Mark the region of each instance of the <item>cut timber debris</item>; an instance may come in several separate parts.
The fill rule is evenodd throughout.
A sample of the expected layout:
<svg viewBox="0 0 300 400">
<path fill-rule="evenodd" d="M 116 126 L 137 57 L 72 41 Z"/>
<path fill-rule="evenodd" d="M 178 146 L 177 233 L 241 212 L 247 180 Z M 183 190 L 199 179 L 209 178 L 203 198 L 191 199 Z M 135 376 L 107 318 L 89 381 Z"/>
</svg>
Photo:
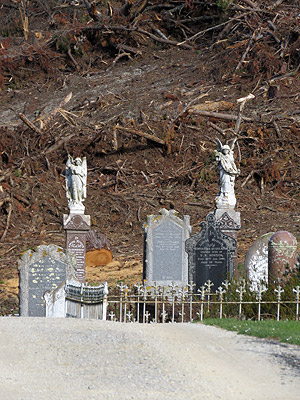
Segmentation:
<svg viewBox="0 0 300 400">
<path fill-rule="evenodd" d="M 145 133 L 141 131 L 135 129 L 123 127 L 123 126 L 116 125 L 115 128 L 116 129 L 124 133 L 125 134 L 129 135 L 131 134 L 146 138 L 147 139 L 154 142 L 159 144 L 165 146 L 165 141 L 153 135 Z"/>
<path fill-rule="evenodd" d="M 196 104 L 192 106 L 189 108 L 189 112 L 208 111 L 228 110 L 232 110 L 234 108 L 234 104 L 231 102 L 225 101 L 209 102 L 211 101 L 200 104 Z"/>
<path fill-rule="evenodd" d="M 110 250 L 106 249 L 96 249 L 94 250 L 88 251 L 86 254 L 86 266 L 93 266 L 93 267 L 106 265 L 112 261 L 113 257 L 112 258 L 112 253 Z"/>
</svg>

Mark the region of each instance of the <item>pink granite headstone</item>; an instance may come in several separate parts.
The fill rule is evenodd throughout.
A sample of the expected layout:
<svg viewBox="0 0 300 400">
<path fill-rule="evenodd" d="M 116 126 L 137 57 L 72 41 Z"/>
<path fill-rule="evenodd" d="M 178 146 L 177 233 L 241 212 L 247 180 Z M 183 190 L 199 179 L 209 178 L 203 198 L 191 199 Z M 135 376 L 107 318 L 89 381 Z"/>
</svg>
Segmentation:
<svg viewBox="0 0 300 400">
<path fill-rule="evenodd" d="M 277 279 L 286 279 L 289 273 L 295 269 L 295 265 L 297 254 L 297 241 L 295 237 L 290 232 L 284 231 L 280 231 L 273 234 L 270 239 L 268 246 L 268 261 L 269 277 L 269 281 L 273 281 Z"/>
</svg>

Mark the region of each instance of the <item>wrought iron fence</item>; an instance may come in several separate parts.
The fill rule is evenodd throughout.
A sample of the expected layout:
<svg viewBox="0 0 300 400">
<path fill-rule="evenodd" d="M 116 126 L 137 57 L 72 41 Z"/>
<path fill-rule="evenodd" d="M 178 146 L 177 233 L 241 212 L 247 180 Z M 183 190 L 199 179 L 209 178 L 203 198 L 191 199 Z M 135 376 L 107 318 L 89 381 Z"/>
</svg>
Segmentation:
<svg viewBox="0 0 300 400">
<path fill-rule="evenodd" d="M 195 293 L 194 289 L 195 285 L 191 283 L 185 287 L 179 287 L 174 284 L 170 286 L 149 286 L 145 283 L 138 283 L 131 288 L 121 282 L 114 291 L 109 290 L 107 318 L 112 321 L 146 323 L 191 322 L 197 319 L 202 321 L 205 317 L 216 317 L 220 318 L 235 317 L 242 319 L 254 319 L 258 320 L 274 318 L 278 321 L 282 318 L 299 320 L 300 285 L 296 285 L 291 291 L 289 298 L 282 298 L 285 290 L 279 281 L 275 287 L 267 289 L 264 283 L 259 285 L 256 292 L 248 290 L 245 280 L 237 284 L 226 281 L 215 291 L 212 290 L 214 284 L 209 280 Z"/>
</svg>

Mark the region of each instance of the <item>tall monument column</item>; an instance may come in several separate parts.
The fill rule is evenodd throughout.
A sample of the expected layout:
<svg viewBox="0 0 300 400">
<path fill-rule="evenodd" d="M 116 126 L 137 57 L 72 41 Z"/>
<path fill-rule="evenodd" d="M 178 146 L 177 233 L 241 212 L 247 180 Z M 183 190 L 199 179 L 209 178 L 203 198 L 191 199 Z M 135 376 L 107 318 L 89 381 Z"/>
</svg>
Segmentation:
<svg viewBox="0 0 300 400">
<path fill-rule="evenodd" d="M 219 148 L 215 152 L 216 160 L 218 161 L 219 177 L 219 192 L 215 199 L 215 210 L 214 212 L 216 220 L 219 224 L 221 231 L 225 234 L 237 240 L 239 230 L 241 229 L 241 223 L 240 212 L 235 212 L 236 199 L 234 190 L 235 178 L 239 175 L 240 171 L 235 164 L 233 151 L 236 140 L 235 138 L 228 144 L 223 145 L 217 137 L 216 139 Z M 234 255 L 234 275 L 237 276 L 237 250 Z"/>
<path fill-rule="evenodd" d="M 90 228 L 90 216 L 84 214 L 85 207 L 84 207 L 83 202 L 86 197 L 87 168 L 86 157 L 81 160 L 80 158 L 73 159 L 69 154 L 66 166 L 66 193 L 68 201 L 69 215 L 65 214 L 63 216 L 63 227 L 66 232 L 66 250 L 75 253 L 77 268 L 76 266 L 75 277 L 81 282 L 85 282 L 85 268 L 86 246 L 86 235 Z"/>
</svg>

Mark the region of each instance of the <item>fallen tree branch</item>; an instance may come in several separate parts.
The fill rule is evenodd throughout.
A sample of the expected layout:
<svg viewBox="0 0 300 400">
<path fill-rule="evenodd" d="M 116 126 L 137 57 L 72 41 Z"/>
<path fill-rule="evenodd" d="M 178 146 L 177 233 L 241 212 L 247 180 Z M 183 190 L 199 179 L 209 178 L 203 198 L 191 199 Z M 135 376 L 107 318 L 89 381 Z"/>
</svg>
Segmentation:
<svg viewBox="0 0 300 400">
<path fill-rule="evenodd" d="M 132 60 L 131 56 L 130 58 L 130 53 L 123 52 L 125 53 L 122 53 L 115 57 L 115 58 L 112 63 L 106 70 L 107 71 L 108 71 L 114 67 L 118 61 L 119 60 L 122 58 L 127 56 L 128 58 Z"/>
<path fill-rule="evenodd" d="M 69 48 L 67 52 L 68 55 L 71 60 L 75 66 L 77 71 L 78 70 L 80 69 L 80 68 L 78 64 L 75 59 L 71 53 L 71 49 Z"/>
<path fill-rule="evenodd" d="M 153 34 L 149 32 L 139 28 L 134 29 L 138 32 L 148 36 L 158 42 L 176 46 L 178 46 L 189 49 L 193 49 L 193 46 L 187 44 L 183 42 L 181 43 L 167 39 L 166 39 L 156 36 Z"/>
<path fill-rule="evenodd" d="M 235 132 L 235 134 L 238 134 L 240 127 L 240 126 L 242 119 L 244 119 L 243 115 L 242 115 L 244 107 L 245 107 L 246 102 L 256 97 L 251 93 L 248 96 L 238 99 L 237 102 L 240 103 L 240 107 L 238 117 L 236 121 Z"/>
<path fill-rule="evenodd" d="M 237 121 L 239 117 L 237 115 L 227 114 L 215 112 L 211 112 L 200 110 L 189 110 L 189 113 L 191 113 L 195 112 L 200 115 L 214 118 L 218 119 L 231 120 Z M 250 122 L 254 121 L 254 119 L 248 117 L 244 117 L 243 115 L 242 120 L 244 120 Z"/>
<path fill-rule="evenodd" d="M 34 125 L 24 114 L 20 113 L 18 115 L 21 120 L 32 130 L 37 133 L 41 135 L 43 134 L 41 130 Z"/>
<path fill-rule="evenodd" d="M 12 211 L 12 203 L 10 198 L 9 204 L 7 220 L 5 229 L 0 239 L 1 240 L 3 240 L 5 238 L 8 231 L 11 217 Z"/>
<path fill-rule="evenodd" d="M 73 133 L 60 139 L 45 151 L 43 153 L 47 155 L 48 154 L 54 151 L 55 151 L 61 147 L 66 143 L 72 139 L 76 134 L 77 133 Z"/>
<path fill-rule="evenodd" d="M 208 120 L 207 125 L 209 125 L 210 126 L 220 133 L 225 137 L 226 137 L 226 135 L 224 131 L 219 127 L 213 123 L 209 121 Z"/>
<path fill-rule="evenodd" d="M 149 140 L 159 144 L 165 146 L 165 141 L 153 135 L 148 134 L 137 130 L 135 129 L 127 128 L 122 126 L 116 125 L 115 128 L 121 131 L 126 134 L 132 134 L 143 137 Z"/>
<path fill-rule="evenodd" d="M 250 0 L 242 0 L 242 2 L 255 9 L 259 8 L 258 7 L 257 5 Z"/>
</svg>

